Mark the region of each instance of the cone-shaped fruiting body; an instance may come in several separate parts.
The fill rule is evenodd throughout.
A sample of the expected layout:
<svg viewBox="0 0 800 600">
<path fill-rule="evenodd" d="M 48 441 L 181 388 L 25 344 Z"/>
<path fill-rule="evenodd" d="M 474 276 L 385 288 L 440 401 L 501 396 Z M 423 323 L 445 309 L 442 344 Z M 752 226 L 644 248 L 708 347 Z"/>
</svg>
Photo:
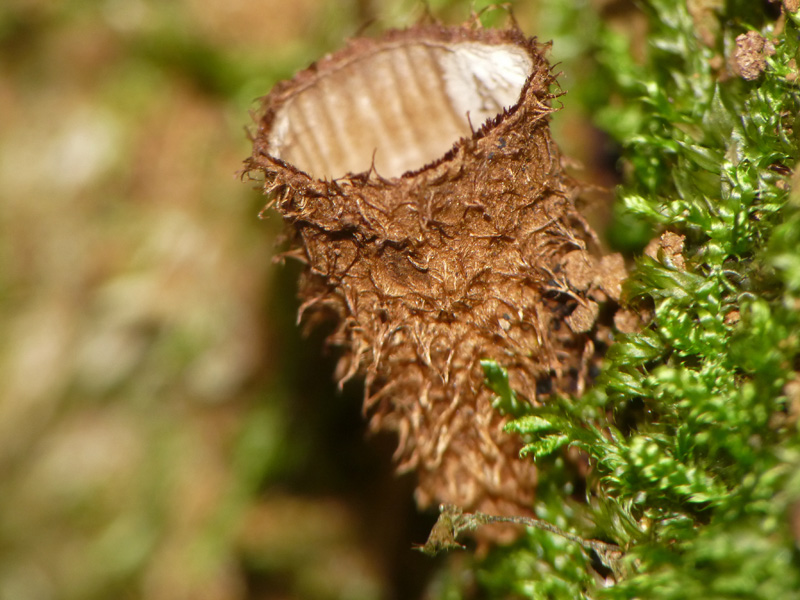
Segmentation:
<svg viewBox="0 0 800 600">
<path fill-rule="evenodd" d="M 508 370 L 512 386 L 529 401 L 537 402 L 537 390 L 576 390 L 594 351 L 590 335 L 597 313 L 596 298 L 604 296 L 596 273 L 610 265 L 595 259 L 594 235 L 574 208 L 574 186 L 562 172 L 560 158 L 548 128 L 554 80 L 543 46 L 514 29 L 428 26 L 389 32 L 378 39 L 358 39 L 276 87 L 263 101 L 247 171 L 263 175 L 265 191 L 288 225 L 295 255 L 308 264 L 300 285 L 305 318 L 331 317 L 339 324 L 330 341 L 343 350 L 337 374 L 342 382 L 355 375 L 365 376 L 365 405 L 373 428 L 396 431 L 400 440 L 396 455 L 401 470 L 417 470 L 419 505 L 441 502 L 503 514 L 531 505 L 536 478 L 534 466 L 518 459 L 519 441 L 502 431 L 505 419 L 492 405 L 492 394 L 485 386 L 480 359 L 494 359 Z"/>
</svg>

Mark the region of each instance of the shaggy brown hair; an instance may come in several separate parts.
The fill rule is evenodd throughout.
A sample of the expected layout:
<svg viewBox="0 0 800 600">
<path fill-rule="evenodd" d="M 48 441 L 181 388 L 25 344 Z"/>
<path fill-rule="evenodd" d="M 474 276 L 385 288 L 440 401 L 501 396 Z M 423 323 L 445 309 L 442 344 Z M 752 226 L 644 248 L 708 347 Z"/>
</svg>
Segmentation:
<svg viewBox="0 0 800 600">
<path fill-rule="evenodd" d="M 437 501 L 494 514 L 529 510 L 536 482 L 535 467 L 518 459 L 519 442 L 502 430 L 507 418 L 492 407 L 493 395 L 485 386 L 480 359 L 492 359 L 508 370 L 512 387 L 531 403 L 553 391 L 580 392 L 595 351 L 592 334 L 601 300 L 618 296 L 623 267 L 618 256 L 600 258 L 595 236 L 573 206 L 577 188 L 562 171 L 560 154 L 548 131 L 554 80 L 543 46 L 514 28 L 502 30 L 461 27 L 422 26 L 403 31 L 390 31 L 378 39 L 359 39 L 273 89 L 263 100 L 247 170 L 264 178 L 264 190 L 289 227 L 293 255 L 308 263 L 300 285 L 301 315 L 309 319 L 332 318 L 339 324 L 329 341 L 343 350 L 336 375 L 341 383 L 358 374 L 365 377 L 364 409 L 371 415 L 371 428 L 396 431 L 399 439 L 396 455 L 399 471 L 417 470 L 417 502 L 423 507 Z M 461 89 L 484 99 L 494 114 L 482 123 L 472 121 L 483 105 L 458 115 Z M 508 106 L 490 85 L 508 86 L 515 76 L 520 82 Z M 441 151 L 434 147 L 449 128 L 460 128 Z M 501 73 L 504 67 L 526 70 L 521 77 Z M 393 152 L 407 152 L 395 162 Z"/>
</svg>

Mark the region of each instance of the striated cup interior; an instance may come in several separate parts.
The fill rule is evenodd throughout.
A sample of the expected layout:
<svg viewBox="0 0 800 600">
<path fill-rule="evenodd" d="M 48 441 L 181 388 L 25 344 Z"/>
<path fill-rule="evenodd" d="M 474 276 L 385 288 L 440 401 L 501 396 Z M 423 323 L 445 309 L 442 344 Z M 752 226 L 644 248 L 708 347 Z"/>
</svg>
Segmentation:
<svg viewBox="0 0 800 600">
<path fill-rule="evenodd" d="M 388 178 L 419 169 L 442 156 L 462 137 L 468 137 L 486 121 L 516 104 L 534 65 L 526 49 L 509 43 L 497 44 L 469 41 L 402 40 L 375 47 L 372 52 L 352 56 L 316 73 L 288 94 L 275 114 L 269 136 L 269 154 L 293 165 L 317 179 L 334 178 L 367 171 L 373 166 L 379 175 Z"/>
</svg>

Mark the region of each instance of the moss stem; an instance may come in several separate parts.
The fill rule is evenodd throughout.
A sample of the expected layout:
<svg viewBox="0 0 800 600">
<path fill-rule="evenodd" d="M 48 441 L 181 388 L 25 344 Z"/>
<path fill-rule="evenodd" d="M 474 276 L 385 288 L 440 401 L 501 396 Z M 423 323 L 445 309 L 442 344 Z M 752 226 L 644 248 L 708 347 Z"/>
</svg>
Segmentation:
<svg viewBox="0 0 800 600">
<path fill-rule="evenodd" d="M 586 551 L 595 551 L 605 565 L 610 567 L 614 572 L 618 572 L 619 561 L 623 554 L 619 546 L 597 540 L 588 540 L 574 534 L 567 532 L 548 522 L 536 518 L 520 516 L 507 516 L 491 515 L 479 512 L 471 513 L 465 513 L 458 506 L 443 504 L 440 507 L 440 514 L 425 544 L 416 548 L 422 552 L 432 556 L 442 551 L 454 548 L 464 548 L 457 541 L 458 535 L 464 531 L 472 531 L 483 525 L 494 523 L 510 523 L 540 529 L 557 535 L 578 544 Z"/>
</svg>

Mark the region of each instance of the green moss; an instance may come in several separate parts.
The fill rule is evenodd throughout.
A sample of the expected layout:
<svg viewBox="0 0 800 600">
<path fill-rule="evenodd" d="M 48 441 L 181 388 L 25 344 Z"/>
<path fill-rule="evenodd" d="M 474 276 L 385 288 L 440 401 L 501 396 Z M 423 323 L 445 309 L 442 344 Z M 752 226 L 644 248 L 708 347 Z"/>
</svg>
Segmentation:
<svg viewBox="0 0 800 600">
<path fill-rule="evenodd" d="M 581 398 L 559 398 L 508 425 L 527 439 L 524 454 L 535 460 L 543 481 L 537 507 L 540 517 L 559 519 L 559 526 L 614 542 L 626 549 L 627 575 L 607 589 L 588 576 L 589 562 L 573 547 L 554 550 L 545 534 L 532 534 L 512 549 L 498 550 L 477 567 L 483 593 L 491 597 L 557 598 L 594 597 L 624 598 L 800 598 L 800 553 L 789 522 L 800 498 L 800 458 L 795 381 L 800 344 L 800 197 L 789 198 L 789 175 L 800 158 L 797 121 L 800 105 L 797 83 L 798 17 L 789 14 L 782 31 L 763 3 L 729 2 L 712 13 L 714 43 L 703 42 L 684 3 L 654 0 L 642 4 L 649 23 L 647 60 L 640 64 L 631 57 L 627 38 L 600 25 L 597 53 L 601 73 L 612 86 L 603 102 L 593 92 L 595 119 L 623 149 L 626 179 L 616 198 L 619 218 L 657 231 L 670 230 L 686 236 L 685 270 L 662 258 L 639 257 L 625 292 L 630 303 L 652 307 L 653 319 L 639 334 L 617 336 L 598 384 Z M 776 46 L 764 72 L 752 82 L 728 73 L 719 57 L 731 58 L 738 34 L 758 31 Z M 561 446 L 577 447 L 589 457 L 592 469 L 585 497 L 566 494 Z M 519 405 L 493 365 L 484 365 L 500 406 L 519 417 Z M 637 247 L 623 238 L 620 247 Z"/>
</svg>

